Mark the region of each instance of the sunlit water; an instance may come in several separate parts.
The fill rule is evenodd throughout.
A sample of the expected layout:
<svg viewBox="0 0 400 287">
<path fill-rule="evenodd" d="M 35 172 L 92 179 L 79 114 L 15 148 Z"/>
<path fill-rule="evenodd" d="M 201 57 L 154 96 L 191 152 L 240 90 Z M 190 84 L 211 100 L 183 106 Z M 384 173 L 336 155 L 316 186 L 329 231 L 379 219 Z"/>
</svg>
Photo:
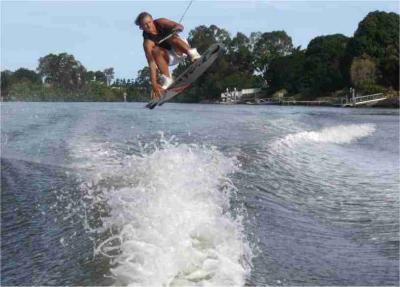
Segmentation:
<svg viewBox="0 0 400 287">
<path fill-rule="evenodd" d="M 1 229 L 1 285 L 122 285 L 145 286 L 342 285 L 397 285 L 399 278 L 399 126 L 398 110 L 380 109 L 349 109 L 310 107 L 238 106 L 167 104 L 152 111 L 143 108 L 143 104 L 115 103 L 1 103 L 1 162 L 2 166 Z"/>
</svg>

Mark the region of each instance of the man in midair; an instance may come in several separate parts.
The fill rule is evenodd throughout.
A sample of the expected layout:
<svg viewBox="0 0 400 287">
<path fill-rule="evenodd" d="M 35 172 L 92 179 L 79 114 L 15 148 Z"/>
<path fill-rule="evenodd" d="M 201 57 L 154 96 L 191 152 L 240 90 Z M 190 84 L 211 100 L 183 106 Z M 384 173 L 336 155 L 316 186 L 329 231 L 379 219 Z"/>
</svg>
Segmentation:
<svg viewBox="0 0 400 287">
<path fill-rule="evenodd" d="M 196 48 L 191 48 L 188 42 L 174 33 L 183 31 L 184 27 L 180 24 L 165 18 L 161 18 L 153 20 L 152 16 L 146 12 L 142 12 L 136 18 L 135 23 L 143 32 L 143 36 L 144 40 L 143 45 L 146 57 L 149 65 L 152 90 L 152 98 L 159 98 L 162 94 L 173 82 L 168 66 L 172 66 L 177 64 L 184 58 L 188 56 L 193 63 L 195 61 L 201 57 Z M 158 83 L 157 78 L 157 67 L 160 72 L 162 84 Z"/>
</svg>

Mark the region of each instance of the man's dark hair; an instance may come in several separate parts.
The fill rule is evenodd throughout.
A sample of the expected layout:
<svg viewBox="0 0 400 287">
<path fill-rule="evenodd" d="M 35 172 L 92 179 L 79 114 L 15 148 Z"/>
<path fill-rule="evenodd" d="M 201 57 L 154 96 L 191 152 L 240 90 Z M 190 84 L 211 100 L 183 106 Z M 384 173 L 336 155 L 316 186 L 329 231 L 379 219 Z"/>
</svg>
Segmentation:
<svg viewBox="0 0 400 287">
<path fill-rule="evenodd" d="M 152 18 L 151 14 L 150 14 L 147 12 L 142 12 L 136 17 L 135 24 L 138 26 L 142 25 L 141 24 L 142 19 L 146 17 L 146 16 L 150 16 Z"/>
</svg>

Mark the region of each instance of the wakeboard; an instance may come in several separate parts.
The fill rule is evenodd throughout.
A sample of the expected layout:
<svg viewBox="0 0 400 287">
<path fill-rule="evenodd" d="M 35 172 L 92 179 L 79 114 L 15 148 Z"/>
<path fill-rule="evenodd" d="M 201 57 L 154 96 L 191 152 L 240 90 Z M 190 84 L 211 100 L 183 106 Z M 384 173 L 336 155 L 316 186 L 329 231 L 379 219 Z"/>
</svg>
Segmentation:
<svg viewBox="0 0 400 287">
<path fill-rule="evenodd" d="M 158 99 L 151 100 L 146 106 L 146 108 L 153 109 L 157 106 L 160 106 L 167 101 L 171 99 L 186 89 L 202 75 L 215 61 L 224 51 L 223 44 L 216 43 L 209 47 L 198 60 L 192 64 L 181 74 L 180 74 L 169 88 L 165 90 L 165 93 Z"/>
</svg>

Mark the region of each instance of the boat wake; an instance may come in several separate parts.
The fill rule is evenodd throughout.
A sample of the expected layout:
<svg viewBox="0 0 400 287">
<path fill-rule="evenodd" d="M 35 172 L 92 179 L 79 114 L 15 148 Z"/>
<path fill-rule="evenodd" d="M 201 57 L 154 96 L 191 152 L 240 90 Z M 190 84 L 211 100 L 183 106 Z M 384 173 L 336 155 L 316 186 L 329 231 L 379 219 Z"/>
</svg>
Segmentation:
<svg viewBox="0 0 400 287">
<path fill-rule="evenodd" d="M 242 222 L 243 209 L 230 206 L 236 190 L 228 176 L 238 169 L 237 160 L 225 156 L 214 147 L 184 144 L 180 144 L 171 139 L 167 141 L 162 137 L 159 142 L 144 146 L 140 145 L 133 154 L 127 149 L 123 150 L 108 144 L 82 143 L 73 147 L 78 164 L 75 168 L 85 168 L 84 182 L 81 186 L 83 197 L 91 202 L 85 204 L 88 213 L 101 206 L 103 211 L 97 220 L 88 220 L 86 227 L 89 232 L 97 234 L 95 255 L 109 257 L 111 265 L 110 272 L 118 285 L 164 286 L 201 284 L 208 285 L 244 285 L 246 277 L 250 274 L 252 252 L 245 237 Z"/>
<path fill-rule="evenodd" d="M 376 131 L 375 125 L 371 124 L 353 124 L 351 125 L 342 125 L 324 128 L 319 131 L 306 131 L 290 134 L 281 139 L 274 142 L 273 145 L 280 147 L 282 146 L 291 147 L 297 144 L 310 142 L 319 143 L 347 144 L 357 140 L 369 136 Z"/>
</svg>

